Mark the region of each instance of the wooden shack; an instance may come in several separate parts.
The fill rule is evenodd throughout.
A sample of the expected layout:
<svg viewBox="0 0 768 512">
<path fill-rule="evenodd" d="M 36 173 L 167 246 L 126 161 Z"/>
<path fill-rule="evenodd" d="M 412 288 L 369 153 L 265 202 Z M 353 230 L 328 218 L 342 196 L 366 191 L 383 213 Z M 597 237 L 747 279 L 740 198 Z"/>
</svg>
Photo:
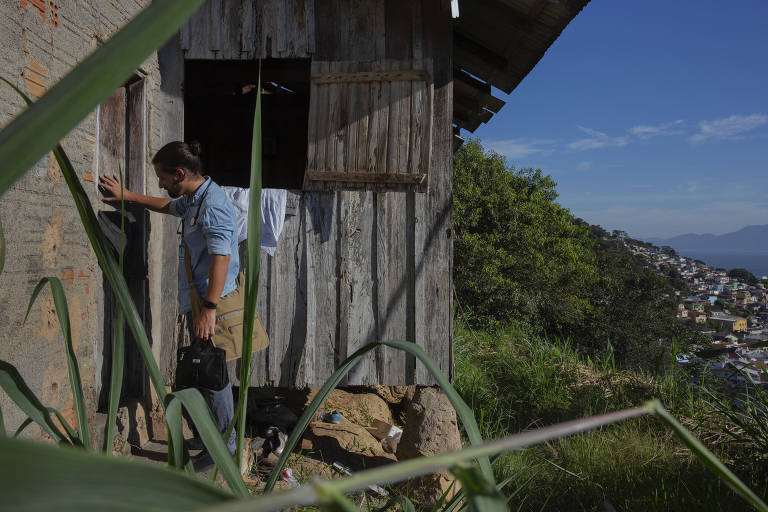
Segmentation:
<svg viewBox="0 0 768 512">
<path fill-rule="evenodd" d="M 373 340 L 402 339 L 421 345 L 446 375 L 452 376 L 452 155 L 463 129 L 473 131 L 505 104 L 492 95 L 492 86 L 510 93 L 588 0 L 209 0 L 131 79 L 64 141 L 96 207 L 102 209 L 96 186 L 97 175 L 125 168 L 128 187 L 159 195 L 149 159 L 167 141 L 197 139 L 203 144 L 208 172 L 222 185 L 246 186 L 248 179 L 248 160 L 255 85 L 262 78 L 265 187 L 289 189 L 285 225 L 274 257 L 262 252 L 258 309 L 272 343 L 255 357 L 252 385 L 301 388 L 321 384 L 348 355 Z M 45 158 L 0 201 L 9 250 L 0 301 L 9 313 L 0 323 L 12 341 L 0 346 L 0 359 L 11 360 L 56 407 L 67 408 L 64 358 L 58 354 L 55 318 L 48 302 L 33 314 L 43 327 L 20 327 L 22 310 L 11 297 L 27 298 L 36 281 L 44 275 L 64 276 L 68 294 L 79 304 L 78 343 L 89 402 L 94 409 L 104 388 L 109 345 L 110 300 L 55 165 Z M 35 96 L 128 20 L 144 2 L 48 3 L 25 1 L 0 6 L 4 68 L 18 71 L 17 83 Z M 174 219 L 133 211 L 128 275 L 168 383 L 181 330 L 176 312 L 178 241 Z M 345 385 L 433 383 L 422 365 L 402 352 L 382 347 L 350 371 Z M 148 386 L 136 352 L 128 354 L 127 388 L 132 396 L 148 396 Z M 21 106 L 5 89 L 0 94 L 0 120 L 5 121 Z"/>
</svg>

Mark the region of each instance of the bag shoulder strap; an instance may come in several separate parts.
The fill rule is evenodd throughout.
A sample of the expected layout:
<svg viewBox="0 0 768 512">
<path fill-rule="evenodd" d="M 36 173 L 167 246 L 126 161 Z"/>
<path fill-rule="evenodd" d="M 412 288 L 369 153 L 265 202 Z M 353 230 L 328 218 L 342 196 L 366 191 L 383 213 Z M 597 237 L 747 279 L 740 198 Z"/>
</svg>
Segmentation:
<svg viewBox="0 0 768 512">
<path fill-rule="evenodd" d="M 183 241 L 184 249 L 184 255 L 186 271 L 188 283 L 192 284 L 193 280 L 193 276 L 190 257 L 189 254 L 189 247 L 185 241 Z"/>
</svg>

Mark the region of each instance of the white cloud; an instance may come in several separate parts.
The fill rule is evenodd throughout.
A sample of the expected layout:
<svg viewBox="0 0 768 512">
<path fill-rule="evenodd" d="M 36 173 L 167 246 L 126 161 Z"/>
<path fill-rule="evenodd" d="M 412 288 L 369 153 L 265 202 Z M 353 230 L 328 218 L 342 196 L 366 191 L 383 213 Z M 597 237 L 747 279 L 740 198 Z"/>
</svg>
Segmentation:
<svg viewBox="0 0 768 512">
<path fill-rule="evenodd" d="M 680 128 L 684 125 L 684 120 L 677 120 L 672 122 L 655 125 L 636 125 L 629 129 L 629 133 L 641 139 L 646 139 L 658 136 L 672 136 L 684 133 Z"/>
<path fill-rule="evenodd" d="M 577 126 L 578 129 L 589 136 L 588 138 L 579 139 L 568 144 L 569 149 L 576 151 L 581 151 L 606 147 L 621 147 L 627 145 L 630 138 L 626 136 L 612 137 L 602 132 L 581 126 Z"/>
<path fill-rule="evenodd" d="M 696 143 L 711 139 L 737 139 L 742 134 L 768 124 L 768 115 L 762 114 L 753 114 L 749 115 L 733 115 L 729 117 L 710 121 L 701 121 L 699 124 L 699 132 L 689 138 L 692 143 Z"/>
<path fill-rule="evenodd" d="M 517 139 L 510 139 L 484 142 L 484 146 L 512 160 L 516 160 L 530 156 L 535 155 L 545 156 L 550 155 L 554 151 L 551 147 L 555 141 L 547 139 L 529 140 L 522 137 Z"/>
<path fill-rule="evenodd" d="M 582 171 L 586 171 L 591 169 L 593 165 L 593 162 L 589 161 L 582 161 L 577 167 L 577 169 Z"/>
</svg>

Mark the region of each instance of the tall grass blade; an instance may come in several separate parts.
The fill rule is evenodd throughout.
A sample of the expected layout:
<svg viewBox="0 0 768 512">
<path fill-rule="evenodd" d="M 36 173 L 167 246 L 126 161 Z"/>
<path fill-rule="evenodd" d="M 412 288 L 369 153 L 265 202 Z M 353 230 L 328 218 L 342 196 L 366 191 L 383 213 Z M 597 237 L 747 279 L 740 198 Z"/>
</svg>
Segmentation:
<svg viewBox="0 0 768 512">
<path fill-rule="evenodd" d="M 734 474 L 694 436 L 689 432 L 668 412 L 657 399 L 649 403 L 648 407 L 665 422 L 669 425 L 680 439 L 697 457 L 704 464 L 714 473 L 723 480 L 737 493 L 741 496 L 756 509 L 764 512 L 768 511 L 768 505 Z"/>
<path fill-rule="evenodd" d="M 0 160 L 3 164 L 3 171 L 0 175 L 0 196 L 5 191 L 91 111 L 117 88 L 121 86 L 152 52 L 168 40 L 197 9 L 204 0 L 165 0 L 161 2 L 152 2 L 109 40 L 81 62 L 36 102 L 7 125 L 0 133 Z"/>
<path fill-rule="evenodd" d="M 446 505 L 442 512 L 451 512 L 461 505 L 464 498 L 464 490 L 460 488 Z M 498 492 L 503 494 L 504 487 L 510 483 L 514 479 L 514 475 L 508 477 L 496 485 Z M 439 502 L 433 509 L 433 512 L 438 512 Z M 506 497 L 508 504 L 509 502 L 509 497 Z M 463 505 L 459 510 L 464 509 Z M 449 489 L 454 485 L 453 483 L 449 488 Z M 517 489 L 514 493 L 518 493 Z"/>
<path fill-rule="evenodd" d="M 230 493 L 207 483 L 167 469 L 161 466 L 64 447 L 56 447 L 26 440 L 0 438 L 0 450 L 3 462 L 0 466 L 0 508 L 4 510 L 20 510 L 35 512 L 68 510 L 89 511 L 119 510 L 124 511 L 186 511 L 234 499 Z"/>
<path fill-rule="evenodd" d="M 247 410 L 247 398 L 250 381 L 250 373 L 252 344 L 257 298 L 260 267 L 260 245 L 262 165 L 261 100 L 261 63 L 259 63 L 259 74 L 252 135 L 250 184 L 247 236 L 243 338 L 242 353 L 240 371 L 240 384 L 236 414 L 238 419 L 237 430 L 237 444 L 236 459 L 241 465 Z"/>
<path fill-rule="evenodd" d="M 60 280 L 55 277 L 46 277 L 41 279 L 33 291 L 28 306 L 24 320 L 26 320 L 37 297 L 46 284 L 50 284 L 59 323 L 64 340 L 64 345 L 67 364 L 69 381 L 73 397 L 73 405 L 77 420 L 78 436 L 84 447 L 90 448 L 90 439 L 87 413 L 82 388 L 82 384 L 76 355 L 73 344 L 68 307 L 66 296 Z"/>
<path fill-rule="evenodd" d="M 2 411 L 1 407 L 0 409 L 0 437 L 4 437 L 8 435 L 7 434 L 5 427 Z"/>
<path fill-rule="evenodd" d="M 398 504 L 403 512 L 416 512 L 415 506 L 413 504 L 410 499 L 405 496 L 401 495 L 392 495 L 388 500 L 382 507 L 375 509 L 375 512 L 385 512 L 393 508 Z"/>
<path fill-rule="evenodd" d="M 185 461 L 182 460 L 183 446 L 181 406 L 187 410 L 215 464 L 219 467 L 223 476 L 234 493 L 239 496 L 248 496 L 248 492 L 237 466 L 225 443 L 206 402 L 198 390 L 193 388 L 179 390 L 166 396 L 166 415 L 168 427 L 172 432 L 170 443 L 173 443 L 174 465 L 181 467 Z"/>
<path fill-rule="evenodd" d="M 340 492 L 333 488 L 318 484 L 316 487 L 320 502 L 320 512 L 360 512 L 360 509 L 353 504 Z"/>
<path fill-rule="evenodd" d="M 474 466 L 456 465 L 451 471 L 461 483 L 468 509 L 473 512 L 507 512 L 506 499 L 492 482 L 485 478 L 483 474 Z"/>
<path fill-rule="evenodd" d="M 4 361 L 0 361 L 0 386 L 8 395 L 11 400 L 28 416 L 58 443 L 67 442 L 67 437 L 59 429 L 51 417 L 48 410 L 39 400 L 30 389 L 14 366 Z"/>
<path fill-rule="evenodd" d="M 406 351 L 419 359 L 435 379 L 455 409 L 466 431 L 470 441 L 473 445 L 482 443 L 482 438 L 475 418 L 471 410 L 429 356 L 415 343 L 394 340 L 370 343 L 362 347 L 346 359 L 339 367 L 325 382 L 315 397 L 305 410 L 288 439 L 281 455 L 271 473 L 265 488 L 265 493 L 271 491 L 290 454 L 293 450 L 319 408 L 349 370 L 368 352 L 380 346 L 387 346 Z M 493 481 L 493 472 L 488 458 L 484 456 L 479 459 L 481 470 L 486 478 Z"/>
<path fill-rule="evenodd" d="M 59 422 L 66 432 L 73 444 L 79 444 L 79 440 L 77 434 L 59 411 L 50 407 L 46 409 L 56 416 Z M 18 437 L 28 426 L 35 422 L 30 418 L 27 418 L 17 429 L 13 435 L 14 438 Z"/>
<path fill-rule="evenodd" d="M 6 253 L 6 244 L 1 219 L 0 222 L 0 274 L 4 268 L 5 259 Z M 0 413 L 0 426 L 2 426 L 2 417 Z"/>
<path fill-rule="evenodd" d="M 16 438 L 30 425 L 34 424 L 34 421 L 30 418 L 29 417 L 24 420 L 16 430 L 13 435 L 12 437 Z"/>
<path fill-rule="evenodd" d="M 105 430 L 104 450 L 107 454 L 111 454 L 114 446 L 114 438 L 116 430 L 116 419 L 121 395 L 124 370 L 125 348 L 125 317 L 121 308 L 117 308 L 115 313 L 114 330 L 112 340 L 110 382 L 107 419 Z M 125 208 L 122 169 L 118 169 L 120 178 L 121 192 L 121 225 L 120 240 L 118 252 L 118 267 L 122 275 L 124 267 L 125 221 Z"/>
</svg>

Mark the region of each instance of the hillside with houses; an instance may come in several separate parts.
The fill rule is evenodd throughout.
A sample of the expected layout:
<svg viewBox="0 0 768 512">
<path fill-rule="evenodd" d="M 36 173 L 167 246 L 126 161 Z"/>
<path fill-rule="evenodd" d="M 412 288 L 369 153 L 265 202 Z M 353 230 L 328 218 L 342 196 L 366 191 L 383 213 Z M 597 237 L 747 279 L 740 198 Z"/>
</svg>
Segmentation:
<svg viewBox="0 0 768 512">
<path fill-rule="evenodd" d="M 677 316 L 680 321 L 687 323 L 712 340 L 711 347 L 705 348 L 695 344 L 689 345 L 690 355 L 678 355 L 678 364 L 685 365 L 699 363 L 705 365 L 714 374 L 724 379 L 729 387 L 735 387 L 745 382 L 745 375 L 761 386 L 768 386 L 768 328 L 768 294 L 765 275 L 759 281 L 747 273 L 708 266 L 705 262 L 680 255 L 667 247 L 662 248 L 637 241 L 622 241 L 632 253 L 647 259 L 648 265 L 661 274 L 670 276 L 678 299 Z"/>
</svg>

